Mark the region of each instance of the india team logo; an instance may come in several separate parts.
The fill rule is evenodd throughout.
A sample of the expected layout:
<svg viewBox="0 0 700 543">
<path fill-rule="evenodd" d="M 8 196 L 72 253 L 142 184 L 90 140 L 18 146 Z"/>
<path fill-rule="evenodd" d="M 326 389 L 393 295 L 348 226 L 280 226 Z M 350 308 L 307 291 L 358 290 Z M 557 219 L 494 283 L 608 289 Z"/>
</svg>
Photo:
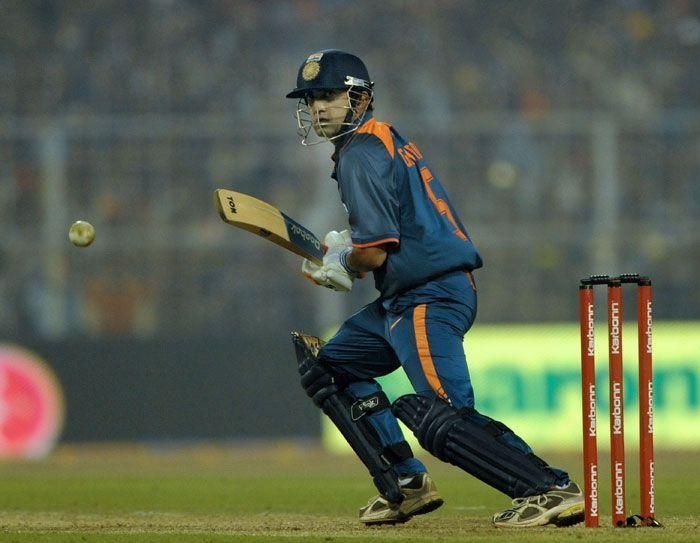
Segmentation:
<svg viewBox="0 0 700 543">
<path fill-rule="evenodd" d="M 51 369 L 35 354 L 20 348 L 0 344 L 0 458 L 7 457 L 39 458 L 46 455 L 52 448 L 60 435 L 64 419 L 64 401 L 60 385 Z"/>
<path fill-rule="evenodd" d="M 306 63 L 302 71 L 302 76 L 304 80 L 309 81 L 315 79 L 318 75 L 320 71 L 320 66 L 319 62 L 313 61 Z"/>
</svg>

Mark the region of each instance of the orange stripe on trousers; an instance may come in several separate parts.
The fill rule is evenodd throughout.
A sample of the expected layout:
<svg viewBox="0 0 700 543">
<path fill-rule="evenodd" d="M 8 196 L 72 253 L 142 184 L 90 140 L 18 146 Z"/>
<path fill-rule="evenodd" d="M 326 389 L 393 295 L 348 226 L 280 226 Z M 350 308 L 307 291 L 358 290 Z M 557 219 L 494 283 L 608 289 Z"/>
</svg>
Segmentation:
<svg viewBox="0 0 700 543">
<path fill-rule="evenodd" d="M 432 389 L 442 398 L 447 400 L 447 396 L 443 388 L 437 373 L 430 351 L 425 320 L 427 306 L 424 303 L 415 307 L 413 315 L 414 329 L 418 353 L 423 371 Z"/>
</svg>

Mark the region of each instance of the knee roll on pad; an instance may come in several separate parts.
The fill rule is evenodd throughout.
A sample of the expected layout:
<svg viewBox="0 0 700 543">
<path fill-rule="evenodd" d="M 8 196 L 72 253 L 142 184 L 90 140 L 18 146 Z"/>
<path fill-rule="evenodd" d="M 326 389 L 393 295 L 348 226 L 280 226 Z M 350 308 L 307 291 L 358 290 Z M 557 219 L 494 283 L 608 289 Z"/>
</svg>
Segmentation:
<svg viewBox="0 0 700 543">
<path fill-rule="evenodd" d="M 339 387 L 330 368 L 318 361 L 317 356 L 318 352 L 323 345 L 323 341 L 316 337 L 297 333 L 293 333 L 293 340 L 297 357 L 299 373 L 301 377 L 301 384 L 307 394 L 314 402 L 320 408 L 326 398 L 337 391 Z"/>
<path fill-rule="evenodd" d="M 326 398 L 338 391 L 339 387 L 335 382 L 334 376 L 329 369 L 320 363 L 305 368 L 299 367 L 302 386 L 308 395 L 318 407 L 322 406 Z"/>
<path fill-rule="evenodd" d="M 380 391 L 363 398 L 356 398 L 348 393 L 331 369 L 317 359 L 318 352 L 324 343 L 318 338 L 295 332 L 292 336 L 297 356 L 302 385 L 306 392 L 331 420 L 339 430 L 360 459 L 368 469 L 379 492 L 393 503 L 399 503 L 404 499 L 398 484 L 398 476 L 391 464 L 413 456 L 408 445 L 398 444 L 383 448 L 380 439 L 366 415 L 390 407 L 390 403 L 384 393 Z M 407 447 L 409 456 L 405 456 Z"/>
<path fill-rule="evenodd" d="M 503 424 L 471 409 L 457 410 L 439 398 L 431 398 L 410 394 L 396 399 L 392 409 L 394 414 L 412 430 L 421 445 L 433 455 L 462 469 L 512 498 L 528 496 L 545 492 L 557 483 L 557 478 L 546 463 L 534 454 L 524 441 Z"/>
</svg>

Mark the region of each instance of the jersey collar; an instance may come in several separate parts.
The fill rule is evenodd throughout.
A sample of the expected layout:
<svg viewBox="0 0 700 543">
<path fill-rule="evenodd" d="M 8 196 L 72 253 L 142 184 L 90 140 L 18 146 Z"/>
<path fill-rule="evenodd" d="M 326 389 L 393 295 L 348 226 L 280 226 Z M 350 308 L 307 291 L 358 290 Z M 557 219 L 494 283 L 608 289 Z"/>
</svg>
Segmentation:
<svg viewBox="0 0 700 543">
<path fill-rule="evenodd" d="M 363 121 L 358 127 L 358 128 L 338 139 L 333 142 L 335 148 L 331 158 L 334 163 L 334 169 L 330 177 L 337 181 L 337 164 L 340 152 L 352 139 L 358 130 L 373 118 L 373 112 L 367 111 L 364 116 Z"/>
</svg>

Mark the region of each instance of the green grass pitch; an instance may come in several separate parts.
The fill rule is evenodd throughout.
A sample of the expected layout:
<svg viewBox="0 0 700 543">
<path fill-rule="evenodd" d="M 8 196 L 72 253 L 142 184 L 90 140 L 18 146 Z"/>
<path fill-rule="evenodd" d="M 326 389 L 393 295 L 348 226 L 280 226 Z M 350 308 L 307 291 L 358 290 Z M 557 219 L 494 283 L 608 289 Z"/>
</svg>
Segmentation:
<svg viewBox="0 0 700 543">
<path fill-rule="evenodd" d="M 352 457 L 331 457 L 317 448 L 291 443 L 261 446 L 196 445 L 180 447 L 114 446 L 61 446 L 47 461 L 0 463 L 0 542 L 226 542 L 230 541 L 335 542 L 426 542 L 489 541 L 528 542 L 551 541 L 700 541 L 697 501 L 700 494 L 700 454 L 693 452 L 657 453 L 657 516 L 666 526 L 662 529 L 616 530 L 610 527 L 610 516 L 603 516 L 601 529 L 591 530 L 582 527 L 499 530 L 490 525 L 491 514 L 509 505 L 508 499 L 465 474 L 430 457 L 423 456 L 447 502 L 440 510 L 402 525 L 366 528 L 357 521 L 357 511 L 375 491 L 359 462 Z M 628 510 L 638 512 L 638 492 L 636 464 L 627 462 Z M 542 455 L 553 464 L 568 468 L 576 478 L 580 475 L 580 458 L 576 455 Z M 604 514 L 610 511 L 609 481 L 605 455 L 601 450 L 601 504 Z"/>
</svg>

